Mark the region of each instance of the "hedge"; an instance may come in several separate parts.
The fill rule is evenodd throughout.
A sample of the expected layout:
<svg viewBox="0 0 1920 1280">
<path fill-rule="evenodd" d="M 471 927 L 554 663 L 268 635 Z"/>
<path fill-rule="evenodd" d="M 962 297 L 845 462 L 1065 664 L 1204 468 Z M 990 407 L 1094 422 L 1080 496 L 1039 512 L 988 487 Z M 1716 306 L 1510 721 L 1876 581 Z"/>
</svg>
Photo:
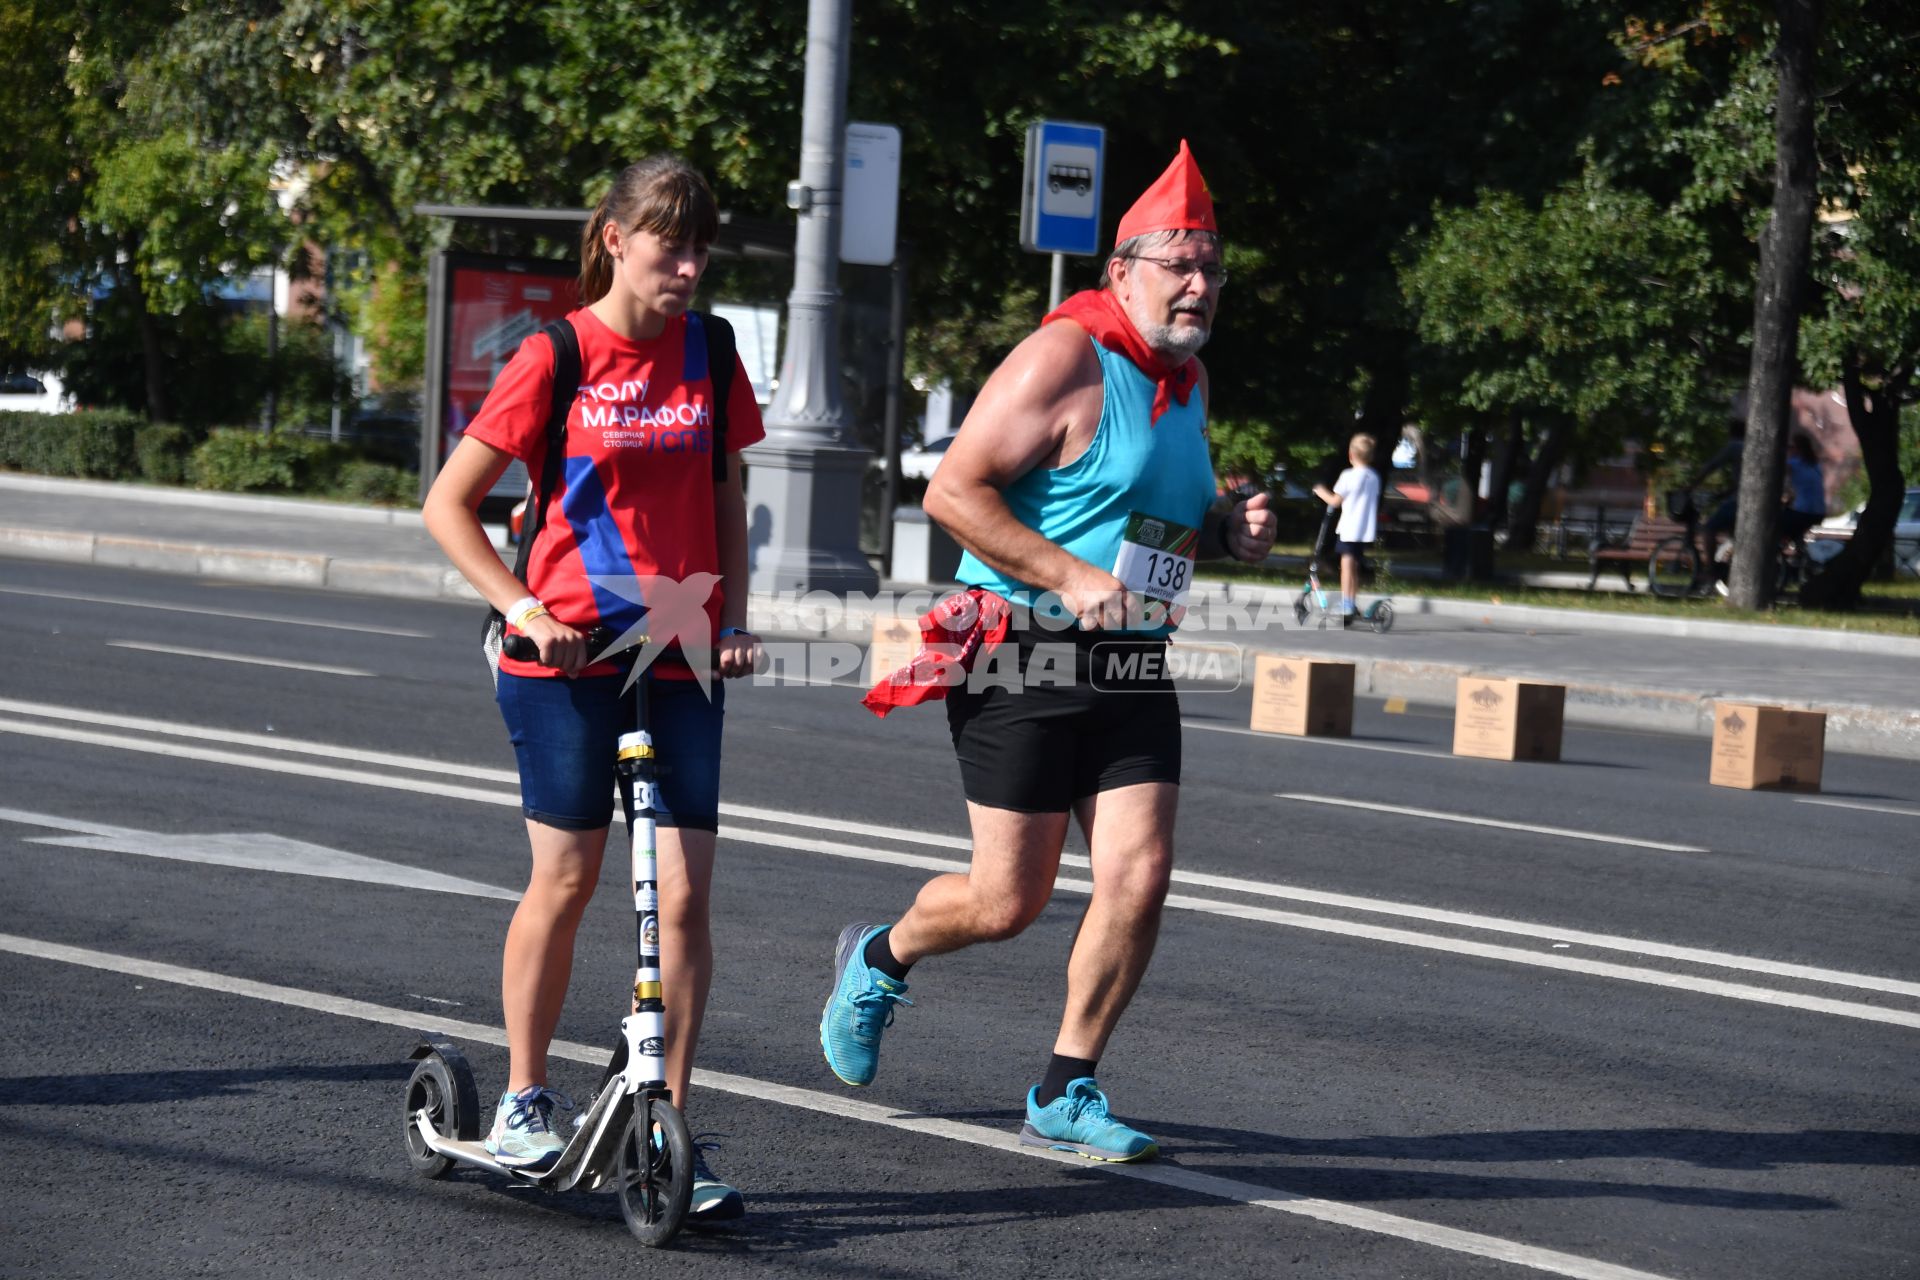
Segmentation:
<svg viewBox="0 0 1920 1280">
<path fill-rule="evenodd" d="M 249 429 L 219 429 L 207 434 L 171 424 L 149 424 L 137 414 L 117 409 L 60 414 L 0 412 L 0 468 L 57 476 L 117 480 L 141 480 L 170 485 L 189 483 L 205 489 L 333 497 L 364 503 L 407 505 L 414 499 L 418 483 L 414 472 L 365 460 L 350 447 L 287 432 L 268 435 Z"/>
</svg>

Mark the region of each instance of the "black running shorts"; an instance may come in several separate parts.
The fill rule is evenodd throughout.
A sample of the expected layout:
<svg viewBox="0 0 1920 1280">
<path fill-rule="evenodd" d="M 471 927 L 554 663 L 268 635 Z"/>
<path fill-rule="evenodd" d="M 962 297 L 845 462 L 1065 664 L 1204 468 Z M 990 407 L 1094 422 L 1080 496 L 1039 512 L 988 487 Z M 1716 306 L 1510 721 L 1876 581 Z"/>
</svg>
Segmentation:
<svg viewBox="0 0 1920 1280">
<path fill-rule="evenodd" d="M 1117 640 L 1095 632 L 1027 631 L 1011 634 L 994 656 L 982 659 L 969 683 L 952 689 L 945 702 L 966 798 L 982 806 L 1031 813 L 1068 812 L 1075 802 L 1096 793 L 1142 783 L 1180 783 L 1181 749 L 1178 699 L 1165 668 L 1165 640 Z"/>
</svg>

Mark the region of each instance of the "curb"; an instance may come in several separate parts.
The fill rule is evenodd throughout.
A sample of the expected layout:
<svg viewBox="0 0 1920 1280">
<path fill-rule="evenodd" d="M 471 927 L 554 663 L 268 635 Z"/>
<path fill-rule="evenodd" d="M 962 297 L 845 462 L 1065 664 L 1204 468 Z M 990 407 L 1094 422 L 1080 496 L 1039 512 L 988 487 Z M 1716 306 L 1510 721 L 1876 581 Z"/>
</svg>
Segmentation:
<svg viewBox="0 0 1920 1280">
<path fill-rule="evenodd" d="M 304 499 L 221 493 L 126 482 L 86 480 L 0 472 L 0 490 L 54 494 L 116 502 L 127 501 L 251 513 L 289 515 L 352 522 L 420 527 L 423 522 L 418 510 Z"/>
<path fill-rule="evenodd" d="M 1575 626 L 1584 631 L 1769 645 L 1819 651 L 1920 658 L 1920 635 L 1912 637 L 1824 628 L 1635 615 L 1529 605 L 1510 605 L 1417 596 L 1390 597 L 1397 615 L 1479 619 L 1485 625 L 1507 624 L 1544 629 Z M 1243 604 L 1251 608 L 1290 607 L 1297 590 L 1240 584 L 1225 580 L 1195 579 L 1194 588 L 1204 599 Z M 1383 597 L 1369 593 L 1360 597 L 1363 606 Z"/>
<path fill-rule="evenodd" d="M 77 563 L 286 586 L 339 590 L 381 596 L 417 598 L 422 596 L 479 602 L 481 598 L 450 565 L 444 568 L 283 551 L 259 550 L 121 536 L 0 527 L 0 557 L 37 559 L 62 563 Z"/>
</svg>

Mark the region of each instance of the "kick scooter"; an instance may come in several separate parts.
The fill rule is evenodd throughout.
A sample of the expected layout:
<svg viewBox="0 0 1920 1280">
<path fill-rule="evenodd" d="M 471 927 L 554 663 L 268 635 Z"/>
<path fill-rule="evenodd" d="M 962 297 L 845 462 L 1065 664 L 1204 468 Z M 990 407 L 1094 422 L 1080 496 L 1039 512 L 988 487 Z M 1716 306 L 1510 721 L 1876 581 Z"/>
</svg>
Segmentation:
<svg viewBox="0 0 1920 1280">
<path fill-rule="evenodd" d="M 665 1025 L 660 965 L 655 818 L 658 770 L 649 728 L 647 680 L 634 682 L 632 728 L 618 738 L 618 769 L 630 833 L 638 959 L 634 987 L 634 1012 L 624 1019 L 604 1078 L 563 1151 L 549 1167 L 535 1170 L 501 1164 L 480 1142 L 481 1107 L 471 1068 L 456 1046 L 440 1041 L 422 1042 L 410 1056 L 418 1062 L 406 1086 L 404 1113 L 407 1153 L 413 1169 L 430 1179 L 444 1177 L 456 1163 L 486 1169 L 542 1191 L 594 1190 L 611 1183 L 629 1230 L 644 1246 L 663 1246 L 681 1230 L 689 1210 L 695 1173 L 692 1138 L 664 1080 Z M 503 653 L 518 660 L 538 661 L 537 647 L 523 635 L 506 639 Z M 608 629 L 596 628 L 587 634 L 589 652 L 604 659 L 616 636 Z M 644 636 L 626 652 L 644 646 Z"/>
<path fill-rule="evenodd" d="M 1320 582 L 1320 566 L 1339 509 L 1329 506 L 1324 516 L 1308 561 L 1307 585 L 1295 600 L 1294 613 L 1298 624 L 1304 628 L 1310 616 L 1318 614 L 1318 628 L 1324 630 L 1332 620 L 1343 617 L 1328 608 L 1328 597 Z M 1376 633 L 1384 633 L 1391 628 L 1394 616 L 1393 606 L 1388 600 L 1378 599 L 1363 612 L 1351 615 L 1333 625 L 1346 626 L 1353 622 L 1366 623 Z"/>
</svg>

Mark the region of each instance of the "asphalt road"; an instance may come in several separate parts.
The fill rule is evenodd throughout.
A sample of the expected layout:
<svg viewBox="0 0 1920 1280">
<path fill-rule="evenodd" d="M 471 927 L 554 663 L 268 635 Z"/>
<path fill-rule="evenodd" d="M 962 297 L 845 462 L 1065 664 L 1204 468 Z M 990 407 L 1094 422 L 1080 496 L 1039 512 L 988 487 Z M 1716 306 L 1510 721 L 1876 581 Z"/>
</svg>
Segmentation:
<svg viewBox="0 0 1920 1280">
<path fill-rule="evenodd" d="M 1400 1276 L 1910 1277 L 1920 1272 L 1920 867 L 1920 764 L 1834 754 L 1818 798 L 1709 788 L 1704 740 L 1569 726 L 1561 765 L 1514 765 L 1452 758 L 1448 708 L 1360 706 L 1349 743 L 1248 735 L 1246 691 L 1189 692 L 1177 896 L 1145 984 L 1100 1070 L 1118 1111 L 1160 1138 L 1166 1158 L 1134 1173 L 1018 1153 L 1019 1102 L 1050 1048 L 1065 954 L 1085 896 L 1072 882 L 1021 939 L 922 964 L 872 1089 L 842 1088 L 820 1062 L 815 1026 L 840 925 L 897 914 L 936 863 L 965 859 L 964 806 L 937 709 L 873 720 L 850 687 L 733 686 L 730 695 L 715 989 L 690 1114 L 695 1130 L 725 1134 L 717 1165 L 748 1194 L 750 1218 L 640 1258 L 609 1196 L 540 1197 L 474 1172 L 433 1184 L 408 1172 L 399 1138 L 404 1059 L 424 1019 L 454 1019 L 486 1096 L 500 1089 L 498 948 L 526 862 L 508 751 L 477 652 L 477 609 L 0 561 L 0 1019 L 10 1188 L 0 1275 L 388 1276 L 423 1266 L 486 1275 L 645 1265 L 650 1274 Z M 597 901 L 583 932 L 562 1039 L 605 1048 L 631 976 L 631 918 L 616 890 Z M 598 1076 L 585 1051 L 556 1064 L 558 1086 L 584 1096 Z"/>
</svg>

